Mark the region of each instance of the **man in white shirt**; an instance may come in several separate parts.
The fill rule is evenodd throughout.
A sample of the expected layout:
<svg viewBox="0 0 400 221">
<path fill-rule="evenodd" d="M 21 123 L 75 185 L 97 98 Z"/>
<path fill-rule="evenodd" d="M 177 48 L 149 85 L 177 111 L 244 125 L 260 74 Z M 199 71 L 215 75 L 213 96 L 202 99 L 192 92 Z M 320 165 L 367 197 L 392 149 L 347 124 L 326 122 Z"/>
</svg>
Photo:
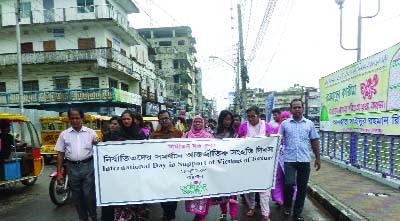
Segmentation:
<svg viewBox="0 0 400 221">
<path fill-rule="evenodd" d="M 66 170 L 69 177 L 69 184 L 72 194 L 72 199 L 76 207 L 79 216 L 79 220 L 85 221 L 92 220 L 90 221 L 97 220 L 96 205 L 96 199 L 94 177 L 93 150 L 93 145 L 98 143 L 98 135 L 91 129 L 83 126 L 84 114 L 82 110 L 78 108 L 70 108 L 68 115 L 71 127 L 61 132 L 55 147 L 58 152 L 57 165 L 58 176 L 57 177 L 58 184 L 63 184 L 63 177 L 62 170 L 64 160 L 66 163 Z"/>
</svg>

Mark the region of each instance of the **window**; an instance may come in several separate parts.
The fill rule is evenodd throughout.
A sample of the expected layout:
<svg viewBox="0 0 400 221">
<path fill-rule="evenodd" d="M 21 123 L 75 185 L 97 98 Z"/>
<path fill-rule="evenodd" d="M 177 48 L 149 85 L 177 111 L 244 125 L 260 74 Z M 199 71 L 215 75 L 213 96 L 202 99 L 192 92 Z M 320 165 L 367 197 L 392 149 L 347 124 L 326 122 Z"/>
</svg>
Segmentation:
<svg viewBox="0 0 400 221">
<path fill-rule="evenodd" d="M 177 60 L 173 60 L 173 63 L 174 69 L 178 69 L 179 67 L 179 61 Z"/>
<path fill-rule="evenodd" d="M 89 88 L 99 88 L 99 78 L 97 77 L 91 77 L 87 78 L 81 78 L 81 87 L 82 89 Z"/>
<path fill-rule="evenodd" d="M 39 89 L 39 85 L 38 80 L 33 80 L 31 81 L 23 81 L 23 91 L 38 91 Z"/>
<path fill-rule="evenodd" d="M 121 84 L 121 90 L 125 91 L 129 91 L 129 87 L 128 84 L 122 83 Z"/>
<path fill-rule="evenodd" d="M 23 18 L 28 18 L 30 17 L 31 9 L 31 2 L 21 2 L 20 5 L 21 9 L 20 7 L 20 17 Z"/>
<path fill-rule="evenodd" d="M 59 90 L 68 89 L 69 87 L 69 80 L 68 76 L 60 76 L 58 77 L 53 77 L 54 88 L 55 90 Z"/>
<path fill-rule="evenodd" d="M 112 41 L 108 39 L 105 41 L 107 41 L 106 44 L 107 42 L 107 47 L 110 48 L 112 48 Z"/>
<path fill-rule="evenodd" d="M 109 88 L 114 88 L 118 89 L 118 81 L 114 79 L 110 78 L 109 79 Z"/>
<path fill-rule="evenodd" d="M 126 51 L 125 50 L 121 48 L 120 51 L 121 54 L 125 56 L 126 56 Z"/>
<path fill-rule="evenodd" d="M 43 50 L 46 51 L 55 51 L 56 49 L 56 42 L 55 40 L 52 40 L 48 41 L 43 41 Z"/>
<path fill-rule="evenodd" d="M 31 42 L 25 42 L 27 43 L 22 43 L 21 46 L 21 52 L 24 53 L 33 52 L 33 43 Z"/>
<path fill-rule="evenodd" d="M 6 92 L 6 82 L 0 82 L 0 92 Z"/>
<path fill-rule="evenodd" d="M 175 70 L 176 69 L 185 68 L 185 64 L 183 60 L 173 60 L 173 65 Z"/>
<path fill-rule="evenodd" d="M 178 45 L 185 45 L 185 40 L 179 40 L 178 43 Z"/>
<path fill-rule="evenodd" d="M 162 61 L 160 60 L 156 61 L 155 64 L 156 68 L 160 70 L 161 68 L 162 70 Z"/>
<path fill-rule="evenodd" d="M 172 44 L 172 42 L 170 41 L 160 41 L 159 44 L 159 46 L 171 46 Z"/>
<path fill-rule="evenodd" d="M 94 0 L 77 0 L 78 12 L 79 13 L 85 13 L 94 12 Z"/>
<path fill-rule="evenodd" d="M 82 38 L 78 39 L 78 49 L 94 49 L 95 47 L 95 38 Z"/>
</svg>

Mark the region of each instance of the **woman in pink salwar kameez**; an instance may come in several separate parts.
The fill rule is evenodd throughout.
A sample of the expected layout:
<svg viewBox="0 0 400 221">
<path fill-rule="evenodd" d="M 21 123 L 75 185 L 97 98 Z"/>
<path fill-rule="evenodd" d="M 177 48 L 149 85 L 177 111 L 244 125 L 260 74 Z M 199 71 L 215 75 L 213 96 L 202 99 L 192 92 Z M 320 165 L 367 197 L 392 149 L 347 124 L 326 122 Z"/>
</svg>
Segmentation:
<svg viewBox="0 0 400 221">
<path fill-rule="evenodd" d="M 211 203 L 211 198 L 206 198 L 208 199 L 189 200 L 185 202 L 186 206 L 186 211 L 195 214 L 195 216 L 194 221 L 203 221 L 205 220 L 208 213 L 208 210 Z M 198 115 L 194 117 L 192 122 L 191 129 L 182 136 L 182 138 L 187 138 L 191 139 L 196 138 L 214 138 L 214 135 L 213 135 L 205 130 L 205 120 L 199 115 Z"/>
<path fill-rule="evenodd" d="M 282 160 L 283 156 L 284 147 L 285 146 L 281 145 L 280 152 L 279 161 L 276 174 L 275 184 L 275 188 L 271 192 L 272 200 L 276 202 L 278 205 L 282 206 L 284 201 L 284 181 L 283 158 Z M 270 126 L 270 131 L 267 131 L 271 134 L 276 134 L 279 132 L 279 128 L 282 122 L 287 119 L 291 117 L 290 112 L 286 111 L 280 113 L 280 111 L 276 109 L 272 110 L 273 116 L 273 120 L 274 120 L 276 124 L 275 125 L 270 123 L 270 125 L 274 125 L 275 127 Z M 294 192 L 294 196 L 295 194 L 297 192 Z M 293 188 L 296 190 L 296 187 Z"/>
</svg>

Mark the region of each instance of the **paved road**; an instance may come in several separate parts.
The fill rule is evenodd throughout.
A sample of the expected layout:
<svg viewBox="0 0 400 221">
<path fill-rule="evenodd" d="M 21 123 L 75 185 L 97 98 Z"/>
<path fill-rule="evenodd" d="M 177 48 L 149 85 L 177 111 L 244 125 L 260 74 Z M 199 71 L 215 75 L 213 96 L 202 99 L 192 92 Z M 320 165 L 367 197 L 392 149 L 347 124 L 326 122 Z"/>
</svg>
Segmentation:
<svg viewBox="0 0 400 221">
<path fill-rule="evenodd" d="M 26 187 L 19 183 L 13 189 L 7 189 L 0 187 L 0 219 L 3 221 L 28 221 L 32 220 L 39 221 L 63 221 L 78 220 L 73 205 L 66 205 L 62 207 L 57 207 L 50 201 L 48 193 L 48 186 L 50 179 L 48 176 L 55 166 L 46 166 L 43 173 L 39 178 L 36 184 L 30 187 Z M 306 208 L 304 212 L 305 220 L 321 221 L 326 220 L 334 220 L 324 211 L 311 201 L 307 199 L 306 204 Z M 184 212 L 184 204 L 180 202 L 177 212 L 177 221 L 191 221 L 194 216 Z M 284 217 L 281 210 L 271 203 L 271 217 L 274 221 L 279 220 L 293 220 L 290 218 Z M 239 208 L 239 221 L 260 221 L 260 213 L 258 210 L 256 216 L 252 218 L 244 217 L 246 207 L 241 204 Z M 161 214 L 161 210 L 159 204 L 150 204 L 151 214 L 150 221 L 156 221 L 160 220 Z M 210 211 L 207 221 L 217 221 L 220 214 L 219 207 L 213 206 Z M 100 209 L 98 211 L 100 215 Z"/>
</svg>

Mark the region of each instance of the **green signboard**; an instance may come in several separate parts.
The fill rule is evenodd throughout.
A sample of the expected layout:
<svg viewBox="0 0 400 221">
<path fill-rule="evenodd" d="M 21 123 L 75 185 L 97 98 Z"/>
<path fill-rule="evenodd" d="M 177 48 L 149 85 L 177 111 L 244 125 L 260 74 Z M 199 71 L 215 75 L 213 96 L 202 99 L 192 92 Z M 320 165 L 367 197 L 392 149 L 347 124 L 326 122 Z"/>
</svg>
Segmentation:
<svg viewBox="0 0 400 221">
<path fill-rule="evenodd" d="M 390 134 L 400 134 L 398 121 L 392 119 L 393 114 L 397 114 L 388 111 L 395 111 L 400 109 L 400 43 L 390 48 L 357 62 L 321 79 L 320 80 L 321 104 L 321 130 L 329 131 L 348 132 L 352 131 L 369 133 Z M 371 118 L 381 118 L 385 119 L 378 122 Z M 365 117 L 365 123 L 359 123 L 359 118 L 363 122 Z M 357 119 L 356 124 L 354 119 Z"/>
</svg>

